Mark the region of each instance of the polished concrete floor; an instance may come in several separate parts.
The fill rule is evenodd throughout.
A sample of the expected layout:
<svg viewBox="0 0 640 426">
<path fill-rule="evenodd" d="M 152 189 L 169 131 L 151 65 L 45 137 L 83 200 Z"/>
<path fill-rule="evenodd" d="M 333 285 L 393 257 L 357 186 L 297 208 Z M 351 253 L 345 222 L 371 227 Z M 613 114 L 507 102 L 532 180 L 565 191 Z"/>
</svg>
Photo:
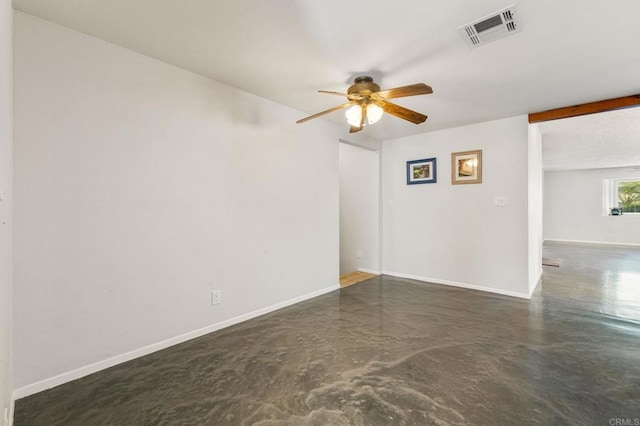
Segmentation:
<svg viewBox="0 0 640 426">
<path fill-rule="evenodd" d="M 424 425 L 468 424 L 477 425 L 529 424 L 612 425 L 640 418 L 640 250 L 571 245 L 547 244 L 544 256 L 562 259 L 561 268 L 545 267 L 543 279 L 531 301 L 383 276 L 317 298 L 153 354 L 21 400 L 16 405 L 15 425 Z"/>
</svg>

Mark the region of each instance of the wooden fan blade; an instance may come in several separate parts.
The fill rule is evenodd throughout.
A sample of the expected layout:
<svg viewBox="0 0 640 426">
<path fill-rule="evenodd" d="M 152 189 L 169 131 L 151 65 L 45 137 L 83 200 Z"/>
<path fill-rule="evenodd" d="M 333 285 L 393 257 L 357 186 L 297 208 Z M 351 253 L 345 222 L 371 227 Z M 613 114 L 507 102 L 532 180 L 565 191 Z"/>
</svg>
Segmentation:
<svg viewBox="0 0 640 426">
<path fill-rule="evenodd" d="M 391 99 L 395 98 L 413 96 L 417 95 L 430 94 L 434 92 L 431 87 L 423 83 L 418 83 L 416 84 L 375 92 L 380 96 L 385 99 Z"/>
<path fill-rule="evenodd" d="M 409 121 L 416 124 L 419 124 L 423 122 L 428 118 L 427 116 L 400 106 L 386 101 L 384 101 L 377 104 L 382 107 L 384 111 L 399 118 Z"/>
<path fill-rule="evenodd" d="M 335 111 L 346 108 L 352 105 L 353 103 L 354 102 L 350 102 L 343 104 L 321 112 L 297 121 L 296 123 L 299 124 L 310 120 Z"/>
<path fill-rule="evenodd" d="M 317 92 L 321 93 L 335 95 L 347 97 L 350 101 L 355 101 L 364 99 L 363 98 L 363 96 L 358 93 L 355 93 L 347 94 L 339 92 L 331 91 L 320 90 Z"/>
<path fill-rule="evenodd" d="M 349 133 L 355 133 L 360 131 L 364 128 L 362 127 L 351 126 L 350 129 Z"/>
<path fill-rule="evenodd" d="M 322 93 L 335 95 L 347 97 L 348 95 L 345 93 L 343 93 L 332 91 L 318 90 L 319 93 Z"/>
</svg>

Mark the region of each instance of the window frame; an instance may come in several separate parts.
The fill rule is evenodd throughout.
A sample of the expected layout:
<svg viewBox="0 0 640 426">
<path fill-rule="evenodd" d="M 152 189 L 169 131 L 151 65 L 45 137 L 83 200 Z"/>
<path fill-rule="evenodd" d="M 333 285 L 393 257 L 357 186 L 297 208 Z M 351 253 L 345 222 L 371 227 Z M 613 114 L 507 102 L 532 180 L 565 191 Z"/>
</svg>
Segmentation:
<svg viewBox="0 0 640 426">
<path fill-rule="evenodd" d="M 606 216 L 611 216 L 611 208 L 619 208 L 619 184 L 623 182 L 636 182 L 640 183 L 640 177 L 629 177 L 625 178 L 605 179 L 603 189 L 604 200 L 603 207 L 604 209 L 603 214 Z M 640 216 L 640 212 L 622 212 L 621 216 L 627 215 L 632 216 Z"/>
</svg>

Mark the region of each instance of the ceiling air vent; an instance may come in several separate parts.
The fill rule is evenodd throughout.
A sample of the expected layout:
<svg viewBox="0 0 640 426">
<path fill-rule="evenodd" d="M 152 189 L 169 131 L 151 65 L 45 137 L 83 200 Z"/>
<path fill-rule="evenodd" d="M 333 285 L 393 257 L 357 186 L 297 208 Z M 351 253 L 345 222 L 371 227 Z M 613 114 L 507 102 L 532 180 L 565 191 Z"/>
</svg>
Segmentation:
<svg viewBox="0 0 640 426">
<path fill-rule="evenodd" d="M 459 30 L 466 42 L 471 47 L 476 47 L 509 35 L 517 33 L 521 30 L 517 17 L 515 4 L 506 8 L 491 14 L 460 27 Z"/>
</svg>

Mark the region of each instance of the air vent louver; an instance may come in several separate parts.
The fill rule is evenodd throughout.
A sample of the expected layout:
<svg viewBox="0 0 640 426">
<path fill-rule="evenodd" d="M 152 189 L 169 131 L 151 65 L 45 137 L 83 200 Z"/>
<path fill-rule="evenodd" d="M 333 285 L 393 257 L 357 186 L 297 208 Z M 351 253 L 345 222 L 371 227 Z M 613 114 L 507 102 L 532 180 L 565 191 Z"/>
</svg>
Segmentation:
<svg viewBox="0 0 640 426">
<path fill-rule="evenodd" d="M 458 28 L 466 43 L 471 47 L 475 47 L 518 32 L 522 29 L 517 19 L 516 7 L 513 5 L 467 24 Z"/>
</svg>

